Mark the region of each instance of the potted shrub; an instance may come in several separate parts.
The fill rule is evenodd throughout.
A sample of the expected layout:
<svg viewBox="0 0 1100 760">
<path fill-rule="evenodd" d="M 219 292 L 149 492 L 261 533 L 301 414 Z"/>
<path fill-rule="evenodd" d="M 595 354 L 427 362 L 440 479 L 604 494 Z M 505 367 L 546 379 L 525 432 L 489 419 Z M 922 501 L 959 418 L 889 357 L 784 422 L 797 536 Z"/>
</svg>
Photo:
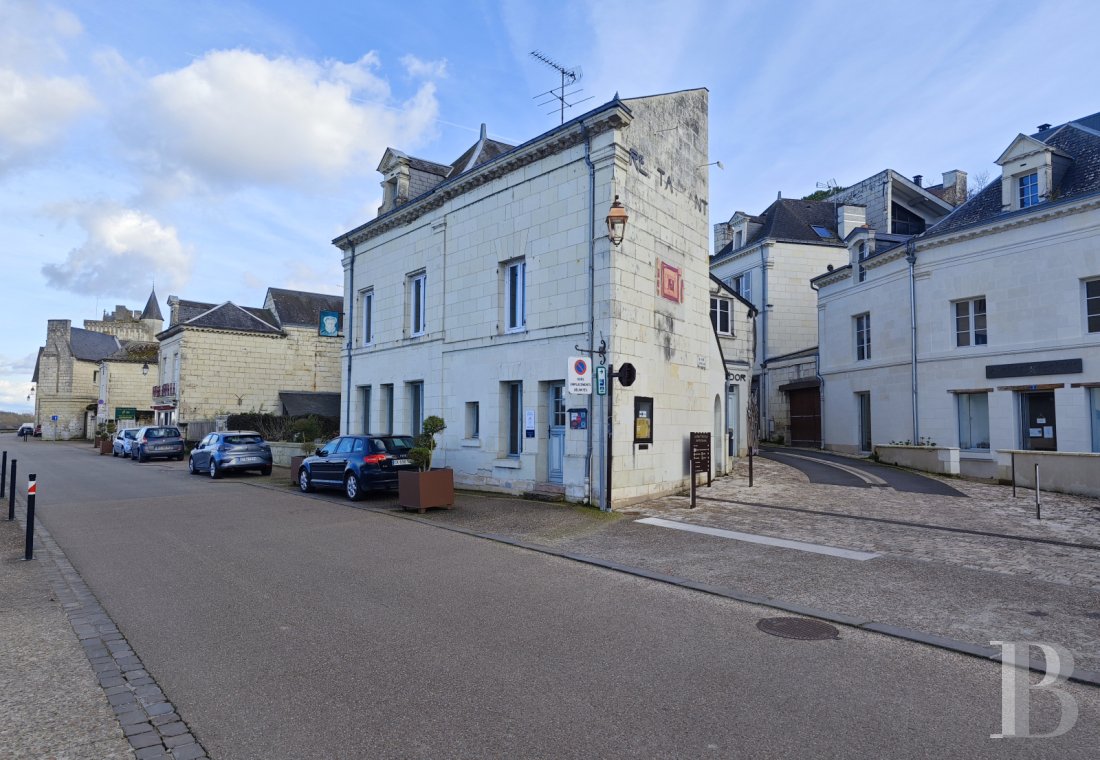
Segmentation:
<svg viewBox="0 0 1100 760">
<path fill-rule="evenodd" d="M 113 438 L 117 428 L 113 422 L 108 422 L 104 427 L 104 432 L 102 436 L 99 440 L 99 453 L 103 455 L 112 453 L 113 447 Z"/>
<path fill-rule="evenodd" d="M 453 507 L 454 499 L 453 472 L 450 468 L 432 469 L 431 465 L 434 451 L 437 445 L 435 436 L 446 428 L 443 418 L 433 415 L 424 420 L 421 433 L 416 440 L 416 447 L 410 450 L 409 457 L 418 467 L 418 471 L 402 471 L 398 472 L 399 496 L 399 505 L 406 509 L 415 509 L 422 514 L 427 508 L 442 507 L 449 509 Z"/>
</svg>

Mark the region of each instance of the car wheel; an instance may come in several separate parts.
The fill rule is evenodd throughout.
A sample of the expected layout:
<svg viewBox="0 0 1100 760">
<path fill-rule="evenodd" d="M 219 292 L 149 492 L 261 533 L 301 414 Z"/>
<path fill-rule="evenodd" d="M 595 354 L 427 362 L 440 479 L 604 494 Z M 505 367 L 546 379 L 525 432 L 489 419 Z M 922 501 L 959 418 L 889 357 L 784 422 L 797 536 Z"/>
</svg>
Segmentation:
<svg viewBox="0 0 1100 760">
<path fill-rule="evenodd" d="M 131 456 L 131 460 L 134 464 L 143 461 L 140 454 L 140 451 L 136 452 L 132 452 Z"/>
<path fill-rule="evenodd" d="M 311 483 L 309 473 L 305 468 L 300 468 L 298 475 L 298 483 L 300 490 L 304 493 L 308 493 L 313 491 L 313 487 Z"/>
<path fill-rule="evenodd" d="M 117 451 L 117 450 L 112 449 L 112 456 L 114 457 L 118 457 L 119 455 Z"/>
<path fill-rule="evenodd" d="M 217 464 L 212 458 L 209 465 L 209 474 L 212 479 L 217 479 L 221 477 L 221 473 L 218 468 Z"/>
<path fill-rule="evenodd" d="M 362 498 L 362 494 L 359 482 L 354 473 L 349 473 L 345 479 L 345 492 L 348 499 L 352 501 L 357 501 Z"/>
<path fill-rule="evenodd" d="M 263 476 L 270 476 L 272 471 L 272 466 L 267 466 L 260 469 L 260 474 Z"/>
<path fill-rule="evenodd" d="M 188 468 L 189 474 L 193 475 L 197 474 L 197 471 L 193 457 L 188 457 Z"/>
</svg>

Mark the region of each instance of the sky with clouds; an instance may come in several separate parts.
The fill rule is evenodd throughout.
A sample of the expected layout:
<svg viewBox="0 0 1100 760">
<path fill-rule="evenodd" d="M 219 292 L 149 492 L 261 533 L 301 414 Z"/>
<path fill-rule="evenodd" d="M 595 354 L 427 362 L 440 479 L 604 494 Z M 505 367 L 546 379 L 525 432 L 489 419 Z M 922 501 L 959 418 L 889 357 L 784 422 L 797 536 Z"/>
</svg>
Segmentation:
<svg viewBox="0 0 1100 760">
<path fill-rule="evenodd" d="M 268 286 L 340 293 L 340 256 L 329 240 L 373 217 L 382 197 L 376 166 L 386 146 L 449 164 L 475 141 L 482 121 L 493 138 L 519 144 L 558 124 L 536 96 L 557 84 L 557 73 L 528 54 L 534 49 L 583 72 L 575 115 L 611 99 L 704 86 L 710 90 L 710 157 L 724 165 L 711 173 L 711 222 L 726 220 L 737 209 L 759 214 L 777 195 L 804 196 L 831 179 L 844 186 L 887 167 L 934 182 L 949 168 L 990 176 L 997 156 L 1017 133 L 1100 111 L 1093 73 L 1100 4 L 1091 2 L 828 0 L 618 2 L 601 0 L 356 3 L 328 0 L 297 2 L 57 0 L 0 0 L 0 267 L 7 285 L 0 297 L 0 409 L 27 411 L 34 360 L 50 318 L 71 319 L 76 327 L 120 303 L 140 310 L 154 284 L 164 313 L 166 296 L 259 306 Z"/>
</svg>

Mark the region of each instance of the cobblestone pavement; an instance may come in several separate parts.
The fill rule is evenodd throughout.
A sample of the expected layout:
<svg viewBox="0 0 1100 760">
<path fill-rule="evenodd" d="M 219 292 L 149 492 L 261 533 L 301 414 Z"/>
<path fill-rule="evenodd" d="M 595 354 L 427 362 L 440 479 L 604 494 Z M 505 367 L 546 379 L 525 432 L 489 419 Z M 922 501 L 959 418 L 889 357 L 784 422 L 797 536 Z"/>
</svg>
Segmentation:
<svg viewBox="0 0 1100 760">
<path fill-rule="evenodd" d="M 1042 494 L 1041 520 L 1035 519 L 1034 493 L 1020 490 L 1014 499 L 1011 487 L 949 478 L 937 478 L 965 494 L 967 498 L 900 492 L 888 487 L 857 488 L 809 483 L 807 477 L 793 467 L 763 458 L 754 458 L 754 486 L 748 488 L 747 463 L 741 462 L 735 474 L 714 480 L 712 486 L 697 488 L 697 508 L 691 509 L 689 496 L 670 496 L 629 507 L 629 514 L 668 518 L 701 525 L 932 562 L 942 563 L 1100 590 L 1100 501 L 1050 492 Z"/>
</svg>

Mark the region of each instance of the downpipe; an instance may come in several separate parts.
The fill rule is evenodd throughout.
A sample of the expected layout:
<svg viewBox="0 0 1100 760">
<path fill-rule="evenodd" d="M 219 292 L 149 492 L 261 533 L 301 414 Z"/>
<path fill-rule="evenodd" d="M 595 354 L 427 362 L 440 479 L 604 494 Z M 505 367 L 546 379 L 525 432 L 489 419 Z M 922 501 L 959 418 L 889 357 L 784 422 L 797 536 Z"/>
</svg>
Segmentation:
<svg viewBox="0 0 1100 760">
<path fill-rule="evenodd" d="M 912 441 L 914 445 L 919 445 L 919 396 L 917 366 L 917 332 L 915 290 L 915 277 L 916 245 L 911 238 L 906 244 L 910 298 L 911 363 L 912 419 L 913 437 Z"/>
</svg>

